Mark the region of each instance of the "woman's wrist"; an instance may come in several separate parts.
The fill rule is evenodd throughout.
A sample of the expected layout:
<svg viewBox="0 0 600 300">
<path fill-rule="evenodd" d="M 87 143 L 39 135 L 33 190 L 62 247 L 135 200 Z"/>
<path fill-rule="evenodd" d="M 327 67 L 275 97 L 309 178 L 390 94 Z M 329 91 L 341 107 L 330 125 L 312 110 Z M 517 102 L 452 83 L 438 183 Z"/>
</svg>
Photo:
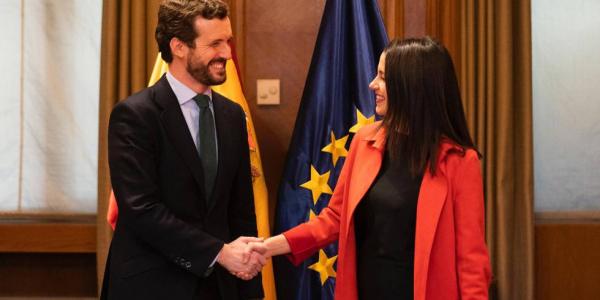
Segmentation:
<svg viewBox="0 0 600 300">
<path fill-rule="evenodd" d="M 286 238 L 281 234 L 279 234 L 279 235 L 271 237 L 265 240 L 265 245 L 268 250 L 267 255 L 268 257 L 279 255 L 290 253 L 291 250 L 288 242 Z"/>
</svg>

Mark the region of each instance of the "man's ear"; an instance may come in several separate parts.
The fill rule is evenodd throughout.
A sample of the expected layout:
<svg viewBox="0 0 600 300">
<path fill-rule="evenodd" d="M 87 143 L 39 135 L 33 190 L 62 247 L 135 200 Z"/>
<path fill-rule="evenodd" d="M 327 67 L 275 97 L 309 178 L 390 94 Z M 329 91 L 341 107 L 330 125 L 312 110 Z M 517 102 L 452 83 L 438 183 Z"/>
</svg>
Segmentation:
<svg viewBox="0 0 600 300">
<path fill-rule="evenodd" d="M 185 57 L 189 48 L 184 42 L 180 40 L 176 37 L 173 37 L 170 41 L 170 46 L 171 52 L 174 58 L 175 57 L 181 58 Z"/>
</svg>

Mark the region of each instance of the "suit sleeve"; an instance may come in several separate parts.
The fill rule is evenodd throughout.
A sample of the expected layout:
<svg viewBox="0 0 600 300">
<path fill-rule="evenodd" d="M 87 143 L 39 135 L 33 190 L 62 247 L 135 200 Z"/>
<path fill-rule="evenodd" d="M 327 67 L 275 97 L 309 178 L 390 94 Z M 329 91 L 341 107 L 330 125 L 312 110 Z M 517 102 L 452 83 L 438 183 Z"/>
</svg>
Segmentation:
<svg viewBox="0 0 600 300">
<path fill-rule="evenodd" d="M 238 144 L 241 150 L 240 164 L 236 173 L 233 185 L 232 195 L 228 211 L 229 223 L 231 230 L 231 237 L 236 238 L 242 236 L 251 236 L 253 237 L 258 236 L 251 175 L 250 162 L 250 157 L 245 115 L 240 106 L 236 104 L 239 111 L 236 118 L 237 130 L 237 136 Z M 264 297 L 262 286 L 262 277 L 260 273 L 252 279 L 248 281 L 237 279 L 241 299 L 256 299 Z"/>
<path fill-rule="evenodd" d="M 352 167 L 352 164 L 355 158 L 355 145 L 360 139 L 358 133 L 352 141 L 348 156 L 343 166 L 335 188 L 333 194 L 327 207 L 323 209 L 319 215 L 308 222 L 299 225 L 283 233 L 290 246 L 291 252 L 287 257 L 293 264 L 298 265 L 311 256 L 318 250 L 339 239 L 341 211 L 345 205 L 347 190 L 347 186 Z"/>
<path fill-rule="evenodd" d="M 158 184 L 157 158 L 158 152 L 156 136 L 153 132 L 159 126 L 146 120 L 149 116 L 131 108 L 127 103 L 121 103 L 114 108 L 110 118 L 108 138 L 109 142 L 109 160 L 111 179 L 120 211 L 119 224 L 124 226 L 138 238 L 146 243 L 173 262 L 185 269 L 199 276 L 203 276 L 223 245 L 222 241 L 185 222 L 178 218 L 161 202 Z"/>
<path fill-rule="evenodd" d="M 469 150 L 465 156 L 458 164 L 454 181 L 455 216 L 457 257 L 457 269 L 461 299 L 467 300 L 474 299 L 488 299 L 488 289 L 491 275 L 489 257 L 485 241 L 484 203 L 482 179 L 479 160 L 476 151 Z"/>
</svg>

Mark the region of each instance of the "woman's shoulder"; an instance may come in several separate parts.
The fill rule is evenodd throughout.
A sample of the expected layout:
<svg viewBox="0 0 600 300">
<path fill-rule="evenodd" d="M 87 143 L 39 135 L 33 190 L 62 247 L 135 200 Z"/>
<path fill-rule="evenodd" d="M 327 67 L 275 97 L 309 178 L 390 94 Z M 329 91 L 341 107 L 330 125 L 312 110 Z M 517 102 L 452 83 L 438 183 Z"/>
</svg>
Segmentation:
<svg viewBox="0 0 600 300">
<path fill-rule="evenodd" d="M 480 158 L 480 154 L 475 148 L 462 146 L 451 140 L 444 137 L 440 143 L 440 148 L 439 159 L 444 162 L 448 164 L 461 164 L 467 162 L 471 162 L 475 161 L 479 162 Z"/>
<path fill-rule="evenodd" d="M 371 140 L 375 140 L 378 136 L 378 134 L 384 133 L 384 129 L 382 126 L 382 121 L 378 121 L 362 126 L 357 132 L 355 137 L 357 137 L 361 139 Z"/>
<path fill-rule="evenodd" d="M 441 150 L 439 160 L 439 165 L 445 174 L 450 178 L 460 179 L 467 175 L 481 172 L 480 154 L 476 149 L 459 145 L 449 140 L 441 142 Z"/>
</svg>

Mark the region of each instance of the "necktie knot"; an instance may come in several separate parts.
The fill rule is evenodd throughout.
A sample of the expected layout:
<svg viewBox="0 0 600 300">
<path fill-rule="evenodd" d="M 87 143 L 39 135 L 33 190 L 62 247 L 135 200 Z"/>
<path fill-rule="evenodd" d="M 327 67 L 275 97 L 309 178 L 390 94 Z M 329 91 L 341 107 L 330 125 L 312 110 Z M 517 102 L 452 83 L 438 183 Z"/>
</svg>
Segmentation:
<svg viewBox="0 0 600 300">
<path fill-rule="evenodd" d="M 200 108 L 205 108 L 209 106 L 209 96 L 204 94 L 198 94 L 193 98 L 194 100 Z"/>
</svg>

